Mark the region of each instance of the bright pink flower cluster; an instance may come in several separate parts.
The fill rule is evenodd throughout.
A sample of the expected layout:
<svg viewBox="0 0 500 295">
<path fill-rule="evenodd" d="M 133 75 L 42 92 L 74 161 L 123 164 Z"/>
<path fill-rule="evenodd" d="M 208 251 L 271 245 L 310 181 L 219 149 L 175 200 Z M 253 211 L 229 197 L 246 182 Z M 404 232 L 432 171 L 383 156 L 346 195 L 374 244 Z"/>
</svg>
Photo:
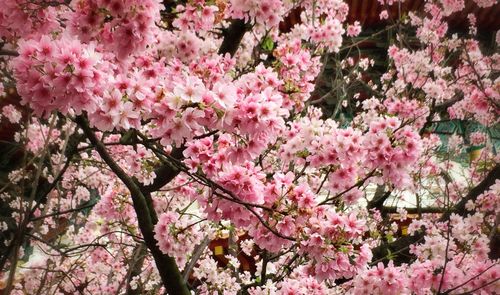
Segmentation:
<svg viewBox="0 0 500 295">
<path fill-rule="evenodd" d="M 429 294 L 440 291 L 443 292 L 450 290 L 454 290 L 454 292 L 466 292 L 474 290 L 481 287 L 482 294 L 493 294 L 495 289 L 498 288 L 498 282 L 494 282 L 500 277 L 500 265 L 477 261 L 473 261 L 461 258 L 451 260 L 444 267 L 443 263 L 436 260 L 430 261 L 417 262 L 409 266 L 394 267 L 392 263 L 386 266 L 381 263 L 359 274 L 353 281 L 353 287 L 350 291 L 350 294 L 404 294 L 410 293 L 420 295 Z"/>
<path fill-rule="evenodd" d="M 334 52 L 338 52 L 342 43 L 342 36 L 345 32 L 341 22 L 337 19 L 333 18 L 328 18 L 323 25 L 318 28 L 309 27 L 309 31 L 310 41 L 324 46 L 330 50 Z"/>
<path fill-rule="evenodd" d="M 308 276 L 301 275 L 291 278 L 287 278 L 277 286 L 278 290 L 274 293 L 275 290 L 270 290 L 270 288 L 262 287 L 257 287 L 250 289 L 249 294 L 252 295 L 282 294 L 285 295 L 307 295 L 311 294 L 318 295 L 323 295 L 332 294 L 329 292 L 334 292 L 332 289 L 328 288 L 326 284 L 322 282 L 318 282 L 314 277 Z"/>
<path fill-rule="evenodd" d="M 442 39 L 445 35 L 448 30 L 448 23 L 443 19 L 445 15 L 441 9 L 438 5 L 430 2 L 427 2 L 424 7 L 429 16 L 422 19 L 418 21 L 420 26 L 417 29 L 417 36 L 422 42 L 427 43 L 438 44 Z M 412 21 L 416 21 L 416 18 L 413 18 Z"/>
<path fill-rule="evenodd" d="M 281 17 L 285 11 L 281 0 L 230 0 L 230 5 L 228 9 L 228 13 L 229 17 L 237 19 L 252 20 L 259 24 L 263 24 L 267 28 L 271 28 L 277 26 L 281 20 Z"/>
<path fill-rule="evenodd" d="M 223 219 L 231 220 L 237 226 L 245 228 L 258 222 L 255 215 L 243 205 L 238 204 L 239 201 L 249 204 L 259 205 L 264 203 L 264 199 L 263 189 L 264 191 L 263 178 L 266 176 L 261 171 L 250 162 L 246 162 L 244 165 L 240 166 L 235 165 L 226 167 L 218 175 L 216 179 L 223 189 L 232 193 L 232 196 L 217 188 L 207 196 L 203 197 L 200 201 L 204 206 L 209 218 L 216 221 Z M 260 213 L 260 209 L 254 209 L 255 211 Z M 220 196 L 226 196 L 222 199 Z"/>
<path fill-rule="evenodd" d="M 352 25 L 349 25 L 347 28 L 347 36 L 351 37 L 355 37 L 359 35 L 361 33 L 361 29 L 362 29 L 360 24 L 359 21 L 354 21 L 356 22 Z"/>
<path fill-rule="evenodd" d="M 1 109 L 0 121 L 2 116 L 6 118 L 10 123 L 15 124 L 19 123 L 22 117 L 22 115 L 20 111 L 13 105 L 10 104 L 5 106 Z"/>
<path fill-rule="evenodd" d="M 131 205 L 126 202 L 126 194 L 117 191 L 112 183 L 102 195 L 100 201 L 96 205 L 95 210 L 95 214 L 96 214 L 106 221 L 106 223 L 122 222 L 131 223 L 135 223 L 136 216 L 134 211 Z"/>
<path fill-rule="evenodd" d="M 376 266 L 362 272 L 354 279 L 353 285 L 354 287 L 351 291 L 353 295 L 368 294 L 403 294 L 407 291 L 406 286 L 407 278 L 399 269 L 394 267 L 391 261 L 386 268 L 381 262 Z"/>
<path fill-rule="evenodd" d="M 400 119 L 412 122 L 416 128 L 422 128 L 425 123 L 426 117 L 429 112 L 429 108 L 416 100 L 413 99 L 411 100 L 404 97 L 399 99 L 397 98 L 393 99 L 389 98 L 384 101 L 384 105 L 388 113 L 392 115 L 396 115 Z"/>
<path fill-rule="evenodd" d="M 310 51 L 301 48 L 302 43 L 299 39 L 292 42 L 286 42 L 279 45 L 273 53 L 280 62 L 279 73 L 279 77 L 285 82 L 281 87 L 284 94 L 284 106 L 290 110 L 294 109 L 298 111 L 302 110 L 304 106 L 304 102 L 310 98 L 310 94 L 314 89 L 314 81 L 320 70 L 320 61 L 319 57 L 312 57 Z"/>
<path fill-rule="evenodd" d="M 463 10 L 465 7 L 465 5 L 464 0 L 440 0 L 441 3 L 443 7 L 443 12 L 445 16 L 451 15 L 452 13 Z"/>
<path fill-rule="evenodd" d="M 343 25 L 343 23 L 346 19 L 349 8 L 347 4 L 340 0 L 322 0 L 320 1 L 305 1 L 301 4 L 305 9 L 302 11 L 301 16 L 302 23 L 294 27 L 292 31 L 292 35 L 295 35 L 306 41 L 310 41 L 320 47 L 332 52 L 338 52 L 342 43 L 342 36 L 345 32 Z M 358 30 L 358 27 L 351 27 L 350 33 Z"/>
<path fill-rule="evenodd" d="M 154 229 L 155 233 L 155 238 L 158 242 L 159 249 L 164 253 L 175 258 L 178 266 L 182 270 L 188 259 L 187 253 L 191 253 L 196 245 L 203 239 L 203 235 L 202 228 L 197 224 L 195 220 L 187 215 L 181 215 L 171 210 L 160 215 L 159 220 Z"/>
<path fill-rule="evenodd" d="M 193 61 L 209 51 L 212 46 L 210 46 L 209 42 L 205 42 L 195 34 L 193 32 L 181 30 L 182 31 L 162 31 L 158 37 L 159 41 L 159 44 L 156 48 L 160 56 L 168 59 L 177 58 L 183 62 L 188 63 Z"/>
<path fill-rule="evenodd" d="M 498 214 L 500 210 L 498 206 L 500 202 L 500 180 L 497 180 L 494 185 L 490 187 L 490 189 L 486 192 L 480 195 L 475 203 L 476 203 L 477 209 L 483 212 L 493 213 Z"/>
<path fill-rule="evenodd" d="M 203 31 L 207 31 L 211 29 L 214 25 L 216 18 L 216 14 L 218 11 L 218 7 L 213 5 L 208 5 L 204 3 L 199 2 L 194 5 L 189 3 L 184 6 L 180 5 L 177 6 L 176 11 L 179 15 L 172 23 L 173 26 L 178 28 L 183 31 L 194 30 L 198 32 Z"/>
<path fill-rule="evenodd" d="M 31 39 L 20 44 L 19 55 L 12 63 L 14 74 L 18 84 L 18 91 L 22 98 L 21 103 L 29 105 L 37 115 L 48 114 L 55 110 L 59 111 L 65 114 L 71 110 L 80 113 L 84 110 L 91 112 L 95 111 L 104 85 L 104 74 L 101 69 L 102 65 L 101 55 L 96 52 L 93 46 L 83 44 L 76 39 L 71 39 L 67 35 L 55 40 L 43 35 L 40 39 Z"/>
<path fill-rule="evenodd" d="M 496 105 L 500 100 L 500 96 L 499 92 L 488 86 L 484 91 L 482 91 L 476 88 L 469 89 L 469 91 L 464 94 L 465 98 L 455 104 L 448 109 L 451 117 L 454 119 L 465 119 L 469 117 L 472 117 L 479 122 L 487 126 L 491 125 L 497 122 L 498 116 L 500 112 Z"/>
<path fill-rule="evenodd" d="M 154 103 L 151 116 L 156 127 L 152 130 L 152 134 L 162 138 L 162 144 L 167 145 L 173 143 L 181 144 L 184 139 L 190 139 L 205 133 L 206 128 L 220 128 L 222 116 L 234 103 L 236 96 L 234 87 L 228 86 L 227 92 L 220 97 L 216 89 L 222 89 L 226 84 L 217 83 L 210 88 L 198 77 L 187 73 L 186 68 L 182 68 L 181 75 L 177 74 L 172 84 L 165 83 L 163 88 L 159 88 L 157 92 L 159 96 L 164 98 Z M 175 70 L 175 67 L 168 70 Z"/>
<path fill-rule="evenodd" d="M 299 253 L 308 255 L 311 259 L 311 263 L 309 267 L 309 272 L 320 280 L 328 279 L 349 278 L 353 276 L 371 260 L 372 254 L 367 244 L 363 245 L 357 250 L 352 243 L 353 240 L 362 236 L 365 231 L 365 225 L 363 221 L 357 218 L 354 213 L 347 215 L 337 213 L 333 210 L 322 207 L 318 207 L 312 215 L 303 231 L 306 237 L 300 242 Z M 351 241 L 346 244 L 345 241 Z"/>
<path fill-rule="evenodd" d="M 300 121 L 296 121 L 286 133 L 288 140 L 279 150 L 281 159 L 286 163 L 293 160 L 297 162 L 308 161 L 312 167 L 333 165 L 327 186 L 332 193 L 339 193 L 353 186 L 358 179 L 364 177 L 367 170 L 380 169 L 384 179 L 392 182 L 398 187 L 404 187 L 410 183 L 410 173 L 422 150 L 421 138 L 412 128 L 406 127 L 401 128 L 401 122 L 395 117 L 381 118 L 373 120 L 370 124 L 369 132 L 363 135 L 361 131 L 350 128 L 342 129 L 338 128 L 334 122 L 327 120 L 323 122 L 311 112 L 311 118 L 303 117 Z M 354 201 L 362 195 L 354 189 L 346 198 Z"/>
<path fill-rule="evenodd" d="M 143 50 L 154 41 L 158 32 L 158 28 L 156 24 L 160 19 L 160 1 L 156 0 L 129 0 L 125 1 L 99 0 L 83 0 L 74 2 L 73 6 L 74 12 L 69 21 L 69 27 L 72 33 L 77 34 L 82 42 L 98 41 L 108 50 L 114 52 L 118 59 L 123 60 L 131 55 Z"/>
<path fill-rule="evenodd" d="M 40 34 L 46 34 L 52 31 L 61 28 L 57 20 L 58 9 L 56 7 L 48 6 L 45 0 L 26 1 L 24 0 L 2 0 L 2 9 L 0 9 L 0 38 L 13 39 L 24 37 L 28 37 Z M 66 2 L 63 0 L 55 0 L 53 4 Z"/>
<path fill-rule="evenodd" d="M 263 187 L 262 181 L 266 175 L 261 172 L 259 168 L 255 167 L 252 162 L 245 162 L 243 166 L 234 166 L 225 168 L 218 176 L 218 183 L 220 183 L 222 187 L 232 192 L 241 200 L 248 203 L 257 204 L 264 204 Z"/>
<path fill-rule="evenodd" d="M 382 169 L 384 178 L 391 181 L 397 188 L 406 188 L 411 187 L 411 179 L 409 173 L 412 169 L 412 165 L 416 163 L 422 151 L 421 136 L 412 128 L 407 126 L 401 128 L 399 120 L 394 117 L 391 117 L 377 121 L 371 123 L 369 131 L 365 138 L 364 145 L 368 151 L 367 162 L 370 167 Z"/>
</svg>

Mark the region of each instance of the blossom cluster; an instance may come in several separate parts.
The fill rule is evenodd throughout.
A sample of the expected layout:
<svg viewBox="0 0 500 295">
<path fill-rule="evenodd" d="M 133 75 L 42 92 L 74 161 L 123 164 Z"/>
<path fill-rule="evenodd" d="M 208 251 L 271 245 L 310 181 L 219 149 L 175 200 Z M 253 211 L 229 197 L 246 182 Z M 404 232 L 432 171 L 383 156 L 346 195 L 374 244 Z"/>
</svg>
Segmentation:
<svg viewBox="0 0 500 295">
<path fill-rule="evenodd" d="M 472 120 L 488 126 L 498 123 L 498 54 L 486 55 L 475 38 L 477 17 L 469 15 L 470 36 L 450 36 L 448 18 L 465 8 L 464 0 L 428 0 L 419 14 L 411 12 L 399 22 L 397 41 L 388 48 L 388 71 L 371 79 L 376 63 L 369 57 L 356 57 L 342 48 L 343 39 L 359 36 L 362 30 L 359 20 L 347 25 L 349 6 L 341 0 L 293 1 L 271 0 L 190 1 L 128 0 L 29 1 L 5 0 L 6 12 L 0 11 L 0 34 L 9 49 L 16 49 L 20 56 L 8 58 L 6 86 L 15 81 L 21 104 L 33 109 L 35 117 L 11 105 L 2 106 L 2 120 L 18 124 L 13 146 L 23 146 L 20 164 L 14 161 L 0 192 L 1 203 L 8 206 L 8 216 L 0 221 L 1 241 L 16 250 L 1 271 L 23 267 L 23 272 L 12 273 L 12 294 L 63 293 L 119 294 L 133 290 L 137 293 L 166 293 L 168 288 L 156 254 L 161 250 L 170 270 L 190 281 L 182 284 L 198 294 L 367 294 L 494 293 L 499 287 L 499 267 L 491 245 L 496 233 L 500 182 L 491 183 L 487 169 L 497 169 L 500 156 L 494 154 L 485 132 L 471 133 L 469 143 L 483 148 L 479 158 L 459 166 L 443 156 L 439 136 L 427 133 L 431 123 L 444 120 Z M 334 61 L 336 88 L 328 99 L 314 97 Z M 440 213 L 414 215 L 402 204 L 408 194 L 417 194 L 417 208 Z M 463 139 L 455 135 L 448 140 L 447 157 L 462 151 Z M 397 238 L 400 243 L 422 237 L 392 254 L 379 251 Z M 216 238 L 228 242 L 223 256 L 209 244 Z M 288 29 L 281 28 L 288 13 L 299 15 L 299 21 Z M 473 184 L 481 186 L 488 180 L 490 187 L 475 195 L 469 193 Z M 236 52 L 223 52 L 221 44 L 230 41 L 239 46 Z M 407 46 L 407 30 L 414 30 L 418 46 Z M 492 0 L 474 0 L 479 7 L 492 6 Z M 382 6 L 404 1 L 378 0 Z M 148 210 L 138 210 L 137 202 L 145 202 Z M 422 208 L 422 195 L 432 207 Z M 28 253 L 25 243 L 33 247 L 35 255 Z M 352 40 L 347 49 L 362 44 Z M 8 279 L 0 276 L 0 288 Z M 327 111 L 335 103 L 332 117 Z M 390 16 L 385 9 L 380 18 Z M 17 228 L 26 232 L 11 234 Z M 464 196 L 470 199 L 463 207 Z"/>
<path fill-rule="evenodd" d="M 384 179 L 389 180 L 398 187 L 403 187 L 409 184 L 412 164 L 416 162 L 421 152 L 421 138 L 412 128 L 401 126 L 401 122 L 395 117 L 381 118 L 371 121 L 369 128 L 369 132 L 363 135 L 360 131 L 350 128 L 340 129 L 334 121 L 322 121 L 312 112 L 310 118 L 305 117 L 295 123 L 289 130 L 287 135 L 289 139 L 280 149 L 281 158 L 286 162 L 293 160 L 298 156 L 305 157 L 306 161 L 317 167 L 332 165 L 336 169 L 332 169 L 327 186 L 334 194 L 352 187 L 358 179 L 365 176 L 366 172 L 375 169 L 381 169 Z"/>
<path fill-rule="evenodd" d="M 182 216 L 174 212 L 170 211 L 160 215 L 158 223 L 155 226 L 155 238 L 158 242 L 159 249 L 164 253 L 175 258 L 178 266 L 181 270 L 187 262 L 188 257 L 185 253 L 191 253 L 196 245 L 203 239 L 203 229 L 199 226 L 194 218 L 190 218 L 186 216 Z"/>
<path fill-rule="evenodd" d="M 302 42 L 296 40 L 293 42 L 286 42 L 281 44 L 274 51 L 274 56 L 280 61 L 281 65 L 279 68 L 279 76 L 284 82 L 282 86 L 284 95 L 284 104 L 289 110 L 294 109 L 298 111 L 302 110 L 304 106 L 304 102 L 310 98 L 310 94 L 314 89 L 314 81 L 320 70 L 319 57 L 312 57 L 310 52 L 301 48 Z"/>
<path fill-rule="evenodd" d="M 35 36 L 39 34 L 49 33 L 60 28 L 58 21 L 58 8 L 47 5 L 46 1 L 41 0 L 31 1 L 28 2 L 23 0 L 6 0 L 2 2 L 2 9 L 0 12 L 0 37 L 8 39 L 8 40 L 23 37 Z M 63 0 L 57 0 L 53 3 L 63 3 Z"/>
<path fill-rule="evenodd" d="M 360 273 L 353 282 L 353 288 L 349 290 L 348 294 L 403 294 L 407 293 L 416 294 L 427 294 L 434 292 L 452 290 L 456 292 L 464 292 L 477 291 L 479 287 L 486 294 L 492 294 L 498 286 L 498 282 L 494 283 L 500 276 L 498 264 L 491 264 L 487 262 L 469 260 L 461 258 L 459 259 L 453 259 L 445 265 L 440 261 L 435 260 L 419 261 L 409 266 L 395 266 L 391 263 L 385 267 L 382 263 Z"/>
<path fill-rule="evenodd" d="M 84 42 L 97 41 L 104 46 L 107 50 L 115 53 L 116 58 L 120 59 L 124 59 L 144 49 L 155 40 L 158 29 L 156 24 L 160 19 L 160 1 L 156 0 L 138 1 L 134 0 L 120 1 L 92 0 L 86 0 L 84 1 L 74 1 L 73 8 L 74 12 L 71 17 L 68 23 L 71 32 L 76 35 Z"/>
<path fill-rule="evenodd" d="M 194 5 L 189 3 L 184 6 L 180 5 L 177 6 L 176 10 L 179 15 L 171 24 L 183 31 L 193 30 L 198 32 L 205 31 L 212 29 L 214 25 L 217 20 L 217 13 L 219 12 L 219 8 L 214 5 L 207 5 L 207 3 L 201 3 L 201 2 Z"/>
<path fill-rule="evenodd" d="M 22 104 L 28 104 L 39 115 L 46 115 L 55 110 L 59 111 L 65 114 L 72 110 L 78 114 L 84 110 L 91 112 L 95 111 L 99 102 L 98 100 L 104 86 L 102 62 L 93 45 L 84 45 L 76 39 L 72 39 L 67 35 L 54 40 L 45 35 L 37 39 L 31 39 L 21 43 L 19 56 L 12 64 L 14 75 L 17 81 Z"/>
<path fill-rule="evenodd" d="M 259 24 L 264 24 L 268 28 L 276 27 L 281 20 L 281 16 L 286 11 L 281 0 L 266 0 L 262 1 L 254 0 L 230 0 L 230 5 L 228 9 L 228 14 L 231 18 L 238 19 L 250 20 L 254 21 Z"/>
<path fill-rule="evenodd" d="M 305 1 L 302 6 L 305 8 L 301 14 L 301 24 L 295 26 L 290 34 L 292 36 L 296 36 L 304 40 L 312 42 L 320 47 L 332 52 L 339 52 L 343 40 L 342 35 L 346 32 L 343 23 L 346 19 L 349 8 L 347 4 L 339 0 L 324 0 L 316 2 L 310 1 Z M 359 29 L 356 25 L 356 28 L 351 27 L 348 34 L 352 34 Z"/>
</svg>

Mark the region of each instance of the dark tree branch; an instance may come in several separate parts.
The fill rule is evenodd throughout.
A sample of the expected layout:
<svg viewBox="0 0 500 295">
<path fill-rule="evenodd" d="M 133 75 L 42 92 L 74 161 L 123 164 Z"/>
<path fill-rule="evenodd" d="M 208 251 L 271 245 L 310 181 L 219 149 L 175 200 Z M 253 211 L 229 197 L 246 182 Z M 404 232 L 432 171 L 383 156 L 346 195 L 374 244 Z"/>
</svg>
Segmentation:
<svg viewBox="0 0 500 295">
<path fill-rule="evenodd" d="M 155 212 L 149 211 L 153 204 L 148 204 L 147 200 L 138 183 L 131 178 L 113 159 L 102 142 L 97 138 L 95 134 L 89 126 L 85 117 L 80 116 L 75 119 L 77 124 L 81 127 L 84 133 L 93 145 L 103 160 L 125 185 L 131 193 L 134 208 L 137 216 L 139 227 L 144 238 L 145 243 L 153 256 L 159 273 L 166 289 L 169 294 L 189 295 L 190 293 L 177 266 L 174 258 L 164 254 L 160 250 L 154 237 L 154 225 L 153 220 L 157 219 Z"/>
<path fill-rule="evenodd" d="M 208 237 L 208 236 L 204 238 L 200 244 L 196 246 L 190 259 L 183 272 L 183 277 L 185 281 L 188 281 L 190 276 L 191 272 L 196 265 L 196 264 L 201 257 L 203 253 L 203 252 L 208 245 L 210 241 Z"/>
<path fill-rule="evenodd" d="M 425 214 L 436 213 L 442 213 L 446 212 L 446 208 L 437 207 L 433 207 L 413 208 L 406 208 L 390 207 L 383 206 L 380 210 L 383 214 L 392 213 L 398 213 L 398 209 L 404 209 L 407 213 L 412 214 L 417 214 L 421 213 Z"/>
<path fill-rule="evenodd" d="M 461 216 L 465 216 L 466 212 L 466 205 L 468 201 L 476 201 L 477 197 L 487 190 L 493 185 L 495 184 L 496 180 L 500 179 L 500 164 L 497 164 L 478 185 L 471 189 L 467 195 L 463 198 L 454 206 L 453 210 L 445 212 L 440 219 L 440 222 L 447 221 L 452 213 L 455 213 Z"/>
<path fill-rule="evenodd" d="M 11 50 L 4 49 L 0 49 L 0 55 L 7 56 L 11 56 L 15 57 L 19 55 L 19 53 L 15 51 Z"/>
<path fill-rule="evenodd" d="M 464 97 L 462 93 L 455 95 L 453 98 L 440 104 L 436 104 L 433 111 L 438 113 L 444 111 L 449 107 L 462 100 Z"/>
<path fill-rule="evenodd" d="M 373 257 L 373 261 L 383 261 L 387 262 L 389 260 L 387 256 L 388 252 L 400 254 L 394 259 L 395 264 L 407 263 L 414 259 L 415 257 L 409 253 L 409 246 L 422 240 L 424 236 L 424 232 L 418 232 L 414 235 L 408 236 L 404 236 L 389 244 L 383 244 L 372 249 Z M 438 221 L 443 222 L 448 221 L 452 213 L 462 216 L 466 215 L 468 211 L 466 210 L 465 206 L 468 201 L 475 201 L 477 197 L 490 188 L 495 183 L 497 179 L 500 179 L 500 164 L 497 164 L 478 185 L 471 189 L 468 194 L 457 203 L 451 210 L 445 211 Z"/>
<path fill-rule="evenodd" d="M 496 220 L 490 236 L 490 249 L 489 258 L 493 260 L 499 259 L 500 257 L 500 231 L 499 227 L 500 223 L 500 213 L 496 215 Z"/>
<path fill-rule="evenodd" d="M 132 289 L 131 284 L 132 279 L 136 276 L 140 275 L 141 273 L 145 258 L 147 254 L 147 248 L 143 244 L 139 244 L 134 250 L 130 264 L 130 268 L 127 277 L 127 284 L 126 295 L 136 295 L 143 294 L 143 290 L 139 286 L 135 289 Z"/>
<path fill-rule="evenodd" d="M 84 205 L 80 207 L 76 208 L 68 209 L 69 210 L 60 211 L 44 215 L 32 218 L 31 217 L 31 221 L 35 221 L 43 219 L 49 217 L 55 216 L 62 215 L 83 210 L 89 208 L 93 207 L 96 203 L 89 203 L 91 204 Z"/>
<path fill-rule="evenodd" d="M 367 209 L 376 209 L 381 210 L 383 206 L 384 203 L 390 195 L 392 191 L 388 190 L 389 191 L 385 192 L 385 186 L 383 185 L 378 185 L 374 195 L 373 199 L 369 201 L 367 205 Z"/>
<path fill-rule="evenodd" d="M 152 184 L 148 185 L 142 187 L 142 190 L 149 193 L 157 191 L 174 179 L 181 171 L 174 166 L 167 163 L 164 163 L 155 170 L 155 174 L 156 176 Z M 174 158 L 180 160 L 183 158 L 182 152 L 184 151 L 184 148 L 175 148 L 170 155 Z"/>
<path fill-rule="evenodd" d="M 245 33 L 248 29 L 248 27 L 243 20 L 238 19 L 236 20 L 232 20 L 230 26 L 224 31 L 223 36 L 224 34 L 224 39 L 219 49 L 218 53 L 222 55 L 228 53 L 233 57 L 238 48 Z"/>
</svg>

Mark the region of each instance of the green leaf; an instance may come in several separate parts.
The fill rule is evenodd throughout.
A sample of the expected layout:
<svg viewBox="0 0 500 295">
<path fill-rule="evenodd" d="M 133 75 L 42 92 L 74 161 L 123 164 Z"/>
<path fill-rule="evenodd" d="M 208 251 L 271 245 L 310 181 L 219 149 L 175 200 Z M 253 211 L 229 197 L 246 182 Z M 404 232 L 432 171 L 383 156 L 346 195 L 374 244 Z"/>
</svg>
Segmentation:
<svg viewBox="0 0 500 295">
<path fill-rule="evenodd" d="M 296 156 L 302 158 L 307 158 L 309 155 L 311 153 L 307 150 L 306 149 L 296 152 Z"/>
<path fill-rule="evenodd" d="M 395 256 L 394 255 L 390 250 L 391 249 L 387 249 L 388 255 L 387 253 L 387 257 L 389 260 L 393 260 Z"/>
<path fill-rule="evenodd" d="M 122 135 L 119 141 L 122 144 L 130 144 L 134 143 L 136 138 L 136 134 L 134 129 L 131 129 L 126 132 L 126 133 Z"/>
<path fill-rule="evenodd" d="M 214 107 L 213 109 L 214 109 L 218 118 L 218 119 L 222 119 L 223 118 L 225 114 L 224 110 L 220 109 Z"/>
<path fill-rule="evenodd" d="M 274 48 L 274 41 L 268 36 L 262 41 L 261 45 L 262 49 L 266 50 L 264 51 L 272 52 L 272 51 Z"/>
</svg>

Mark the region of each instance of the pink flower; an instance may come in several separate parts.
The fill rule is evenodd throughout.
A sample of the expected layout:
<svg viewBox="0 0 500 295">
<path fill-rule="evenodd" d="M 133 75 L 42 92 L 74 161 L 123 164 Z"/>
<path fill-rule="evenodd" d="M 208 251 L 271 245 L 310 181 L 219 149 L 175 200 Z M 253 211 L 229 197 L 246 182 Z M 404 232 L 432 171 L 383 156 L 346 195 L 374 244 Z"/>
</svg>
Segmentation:
<svg viewBox="0 0 500 295">
<path fill-rule="evenodd" d="M 354 37 L 360 34 L 361 30 L 361 27 L 359 22 L 357 21 L 353 24 L 355 25 L 349 25 L 347 29 L 347 36 L 352 37 Z"/>
<path fill-rule="evenodd" d="M 288 216 L 287 216 L 277 223 L 276 228 L 280 233 L 286 236 L 293 236 L 295 232 L 295 222 L 292 217 Z"/>
<path fill-rule="evenodd" d="M 19 123 L 22 117 L 22 116 L 21 112 L 16 109 L 13 105 L 9 104 L 10 105 L 5 105 L 2 109 L 2 115 L 8 119 L 10 123 L 14 124 Z"/>
<path fill-rule="evenodd" d="M 382 20 L 388 19 L 388 15 L 389 17 L 387 10 L 384 10 L 380 13 L 379 18 Z"/>
</svg>

